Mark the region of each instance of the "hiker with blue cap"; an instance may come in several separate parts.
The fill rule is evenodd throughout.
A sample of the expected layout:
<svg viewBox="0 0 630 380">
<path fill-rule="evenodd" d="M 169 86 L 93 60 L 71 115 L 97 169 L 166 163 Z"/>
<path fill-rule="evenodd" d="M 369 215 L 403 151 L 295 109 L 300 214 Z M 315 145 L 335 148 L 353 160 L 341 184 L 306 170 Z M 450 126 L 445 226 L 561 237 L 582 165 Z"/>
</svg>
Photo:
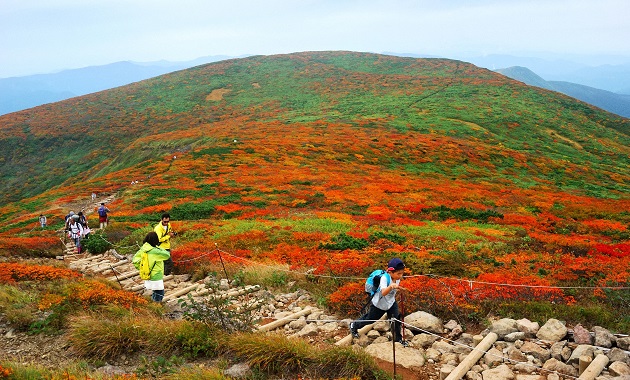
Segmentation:
<svg viewBox="0 0 630 380">
<path fill-rule="evenodd" d="M 380 282 L 371 299 L 370 307 L 368 312 L 360 318 L 350 324 L 351 335 L 355 338 L 359 338 L 359 334 L 358 330 L 364 326 L 379 320 L 386 312 L 388 318 L 395 319 L 394 324 L 394 331 L 392 331 L 392 336 L 395 341 L 401 343 L 405 348 L 410 344 L 404 340 L 401 332 L 402 328 L 400 322 L 401 316 L 396 298 L 397 289 L 402 287 L 399 285 L 404 273 L 405 266 L 402 260 L 398 258 L 393 258 L 388 263 L 388 268 L 380 277 Z"/>
</svg>

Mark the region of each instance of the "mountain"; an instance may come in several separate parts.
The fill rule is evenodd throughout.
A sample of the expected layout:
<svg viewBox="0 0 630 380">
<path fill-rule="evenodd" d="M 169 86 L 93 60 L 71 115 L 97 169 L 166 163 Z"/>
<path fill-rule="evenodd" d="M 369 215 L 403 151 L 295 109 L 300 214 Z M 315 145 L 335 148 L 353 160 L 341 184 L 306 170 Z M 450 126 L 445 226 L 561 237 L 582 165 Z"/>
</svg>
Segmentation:
<svg viewBox="0 0 630 380">
<path fill-rule="evenodd" d="M 630 117 L 630 95 L 623 95 L 578 84 L 560 81 L 547 81 L 542 78 L 527 68 L 516 66 L 503 69 L 499 69 L 495 71 L 526 84 L 559 92 L 624 117 Z"/>
<path fill-rule="evenodd" d="M 118 62 L 106 65 L 67 70 L 52 74 L 42 74 L 20 77 L 0 78 L 0 115 L 70 98 L 100 91 L 124 85 L 186 68 L 230 58 L 226 56 L 208 56 L 185 62 L 172 62 L 164 61 L 143 63 L 131 62 Z"/>
<path fill-rule="evenodd" d="M 291 149 L 311 165 L 337 160 L 360 161 L 367 167 L 401 171 L 414 175 L 465 177 L 470 181 L 510 182 L 522 187 L 552 186 L 571 191 L 609 196 L 627 194 L 629 181 L 618 181 L 628 175 L 628 121 L 556 93 L 527 86 L 493 72 L 464 62 L 441 59 L 412 59 L 364 53 L 324 52 L 244 58 L 199 66 L 116 88 L 22 111 L 0 117 L 2 151 L 0 157 L 2 203 L 34 195 L 65 183 L 99 183 L 115 173 L 120 177 L 148 175 L 158 159 L 182 150 L 205 160 L 243 150 L 245 156 L 259 156 L 268 148 L 270 161 L 280 151 Z M 302 130 L 337 142 L 327 148 L 311 143 Z M 375 141 L 347 145 L 355 135 L 365 137 L 373 133 Z M 258 141 L 248 135 L 267 136 Z"/>
<path fill-rule="evenodd" d="M 491 70 L 515 66 L 526 67 L 548 80 L 571 82 L 620 94 L 630 94 L 630 58 L 626 57 L 616 58 L 612 57 L 608 58 L 619 63 L 613 64 L 582 63 L 565 59 L 549 59 L 533 57 L 522 57 L 506 55 L 486 55 L 488 56 L 465 57 L 458 57 L 460 59 Z"/>
</svg>

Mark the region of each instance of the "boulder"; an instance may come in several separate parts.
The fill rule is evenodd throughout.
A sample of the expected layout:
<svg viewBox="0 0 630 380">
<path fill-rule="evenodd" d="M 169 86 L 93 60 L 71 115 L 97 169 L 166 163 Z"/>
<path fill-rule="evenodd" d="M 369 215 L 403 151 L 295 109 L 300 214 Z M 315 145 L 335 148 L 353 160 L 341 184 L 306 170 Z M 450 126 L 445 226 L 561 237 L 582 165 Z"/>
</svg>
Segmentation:
<svg viewBox="0 0 630 380">
<path fill-rule="evenodd" d="M 630 350 L 630 337 L 624 337 L 622 338 L 617 338 L 616 341 L 618 347 L 623 350 Z"/>
<path fill-rule="evenodd" d="M 520 363 L 517 363 L 513 366 L 514 370 L 520 373 L 523 373 L 530 374 L 537 371 L 538 367 L 530 363 L 522 362 L 518 362 Z"/>
<path fill-rule="evenodd" d="M 593 329 L 595 336 L 594 341 L 594 345 L 596 346 L 608 348 L 612 347 L 612 343 L 615 341 L 615 337 L 608 330 L 604 328 L 596 325 Z"/>
<path fill-rule="evenodd" d="M 390 323 L 385 321 L 378 321 L 374 323 L 372 329 L 378 331 L 378 332 L 382 332 L 389 331 L 390 329 Z"/>
<path fill-rule="evenodd" d="M 516 379 L 514 380 L 547 380 L 547 378 L 546 377 L 541 375 L 521 374 L 516 374 Z"/>
<path fill-rule="evenodd" d="M 425 359 L 420 351 L 409 347 L 404 347 L 400 344 L 396 342 L 396 364 L 408 369 L 416 371 L 421 371 L 422 367 L 425 363 Z M 370 344 L 365 350 L 369 355 L 388 362 L 393 363 L 393 352 L 391 343 L 387 342 L 387 343 Z"/>
<path fill-rule="evenodd" d="M 544 362 L 543 369 L 552 372 L 556 372 L 562 374 L 577 377 L 578 375 L 578 370 L 572 366 L 561 362 L 556 359 L 552 358 Z"/>
<path fill-rule="evenodd" d="M 507 365 L 503 364 L 495 368 L 486 370 L 482 372 L 482 376 L 483 380 L 511 380 L 515 378 L 514 374 Z"/>
<path fill-rule="evenodd" d="M 518 340 L 524 340 L 526 337 L 526 333 L 519 331 L 518 331 L 506 335 L 503 339 L 507 342 L 514 342 Z"/>
<path fill-rule="evenodd" d="M 472 371 L 473 370 L 466 372 L 465 379 L 468 380 L 483 380 L 483 379 L 482 375 L 478 372 Z"/>
<path fill-rule="evenodd" d="M 483 357 L 484 358 L 484 362 L 490 367 L 495 367 L 501 365 L 504 361 L 504 357 L 502 352 L 493 347 L 489 349 Z"/>
<path fill-rule="evenodd" d="M 233 365 L 225 370 L 224 370 L 223 374 L 228 377 L 237 379 L 242 378 L 249 378 L 252 374 L 250 366 L 246 363 L 239 363 Z"/>
<path fill-rule="evenodd" d="M 547 321 L 539 330 L 536 335 L 537 338 L 543 340 L 555 342 L 562 340 L 566 335 L 568 331 L 564 323 L 556 319 L 551 318 Z"/>
<path fill-rule="evenodd" d="M 591 358 L 591 359 L 595 357 L 594 356 L 595 347 L 590 345 L 578 345 L 573 351 L 570 357 L 567 362 L 570 364 L 575 364 L 579 363 L 579 359 L 583 356 L 587 356 Z"/>
<path fill-rule="evenodd" d="M 533 322 L 525 318 L 516 321 L 518 331 L 526 333 L 529 336 L 535 336 L 538 331 L 539 331 L 540 327 L 538 323 L 539 322 Z"/>
<path fill-rule="evenodd" d="M 621 376 L 630 375 L 630 366 L 624 362 L 616 361 L 609 365 L 608 369 L 611 375 L 616 376 Z"/>
<path fill-rule="evenodd" d="M 551 354 L 549 350 L 543 348 L 533 342 L 527 341 L 521 346 L 520 350 L 523 354 L 532 356 L 542 362 L 544 362 L 551 358 Z"/>
<path fill-rule="evenodd" d="M 427 334 L 419 334 L 415 336 L 414 336 L 411 341 L 414 346 L 419 347 L 425 348 L 430 346 L 439 338 L 435 336 Z"/>
<path fill-rule="evenodd" d="M 431 359 L 432 360 L 435 362 L 436 362 L 440 359 L 441 355 L 441 352 L 433 348 L 427 348 L 425 352 L 425 356 L 427 360 Z"/>
<path fill-rule="evenodd" d="M 507 335 L 518 331 L 517 326 L 517 322 L 513 319 L 508 318 L 504 318 L 497 321 L 493 322 L 489 330 L 492 332 L 496 333 L 499 339 L 503 339 Z"/>
<path fill-rule="evenodd" d="M 321 332 L 328 333 L 336 331 L 339 327 L 339 324 L 336 322 L 328 322 L 321 326 L 319 326 L 319 329 Z"/>
<path fill-rule="evenodd" d="M 559 341 L 561 342 L 556 342 L 552 345 L 550 350 L 551 356 L 551 357 L 556 359 L 560 361 L 566 362 L 569 358 L 571 354 L 571 349 L 567 346 L 567 342 L 565 341 Z"/>
<path fill-rule="evenodd" d="M 513 346 L 512 346 L 507 349 L 507 353 L 508 357 L 511 361 L 518 362 L 527 362 L 527 358 L 525 354 L 523 354 L 520 350 Z"/>
<path fill-rule="evenodd" d="M 448 343 L 449 342 L 441 341 L 435 341 L 431 347 L 441 352 L 442 353 L 452 353 L 457 352 L 457 347 Z"/>
<path fill-rule="evenodd" d="M 448 330 L 452 330 L 458 326 L 460 325 L 454 320 L 449 320 L 443 327 Z"/>
<path fill-rule="evenodd" d="M 405 322 L 409 329 L 415 332 L 418 329 L 421 329 L 433 333 L 442 334 L 444 329 L 441 319 L 437 317 L 423 311 L 418 311 L 405 316 Z M 413 329 L 416 327 L 417 329 Z"/>
<path fill-rule="evenodd" d="M 299 337 L 313 336 L 317 336 L 319 334 L 319 330 L 316 324 L 312 323 L 308 324 L 304 324 L 306 325 L 299 331 L 295 334 Z"/>
<path fill-rule="evenodd" d="M 614 362 L 618 361 L 623 362 L 627 364 L 630 364 L 630 357 L 621 349 L 617 347 L 610 349 L 606 354 L 612 364 L 612 362 Z"/>
<path fill-rule="evenodd" d="M 302 329 L 302 328 L 306 326 L 306 321 L 304 317 L 301 317 L 297 320 L 291 321 L 289 324 L 289 328 L 296 330 Z"/>
<path fill-rule="evenodd" d="M 579 324 L 573 328 L 573 339 L 576 344 L 580 344 L 591 345 L 593 344 L 593 338 L 590 333 L 589 331 Z"/>
</svg>

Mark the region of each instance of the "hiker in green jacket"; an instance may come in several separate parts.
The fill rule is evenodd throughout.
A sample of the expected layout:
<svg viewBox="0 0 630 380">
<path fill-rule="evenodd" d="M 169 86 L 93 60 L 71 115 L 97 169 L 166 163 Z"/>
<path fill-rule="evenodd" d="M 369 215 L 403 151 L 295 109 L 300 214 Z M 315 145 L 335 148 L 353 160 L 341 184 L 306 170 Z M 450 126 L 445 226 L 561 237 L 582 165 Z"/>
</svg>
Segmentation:
<svg viewBox="0 0 630 380">
<path fill-rule="evenodd" d="M 144 281 L 145 289 L 152 290 L 152 300 L 156 302 L 161 302 L 164 296 L 164 284 L 163 280 L 164 274 L 164 261 L 170 258 L 170 253 L 163 249 L 157 247 L 159 244 L 158 234 L 153 231 L 148 233 L 144 239 L 143 245 L 137 253 L 133 256 L 132 262 L 139 271 L 142 254 L 145 251 L 148 255 L 149 267 L 151 268 L 150 279 Z"/>
</svg>

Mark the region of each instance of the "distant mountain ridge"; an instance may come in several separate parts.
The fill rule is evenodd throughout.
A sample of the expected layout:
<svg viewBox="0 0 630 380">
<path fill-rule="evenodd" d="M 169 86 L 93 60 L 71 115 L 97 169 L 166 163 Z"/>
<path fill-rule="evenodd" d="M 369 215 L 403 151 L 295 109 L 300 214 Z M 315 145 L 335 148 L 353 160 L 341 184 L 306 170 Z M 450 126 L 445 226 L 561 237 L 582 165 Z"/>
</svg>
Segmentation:
<svg viewBox="0 0 630 380">
<path fill-rule="evenodd" d="M 117 87 L 199 65 L 231 58 L 228 56 L 218 55 L 199 58 L 191 61 L 179 62 L 160 61 L 143 63 L 126 61 L 97 66 L 93 66 L 77 69 L 65 70 L 58 73 L 6 78 L 0 78 L 0 115 L 71 98 Z"/>
<path fill-rule="evenodd" d="M 623 95 L 579 84 L 561 81 L 547 81 L 526 67 L 515 66 L 507 68 L 495 70 L 495 71 L 513 79 L 520 81 L 528 85 L 534 86 L 554 91 L 559 92 L 624 117 L 630 118 L 630 95 Z"/>
</svg>

